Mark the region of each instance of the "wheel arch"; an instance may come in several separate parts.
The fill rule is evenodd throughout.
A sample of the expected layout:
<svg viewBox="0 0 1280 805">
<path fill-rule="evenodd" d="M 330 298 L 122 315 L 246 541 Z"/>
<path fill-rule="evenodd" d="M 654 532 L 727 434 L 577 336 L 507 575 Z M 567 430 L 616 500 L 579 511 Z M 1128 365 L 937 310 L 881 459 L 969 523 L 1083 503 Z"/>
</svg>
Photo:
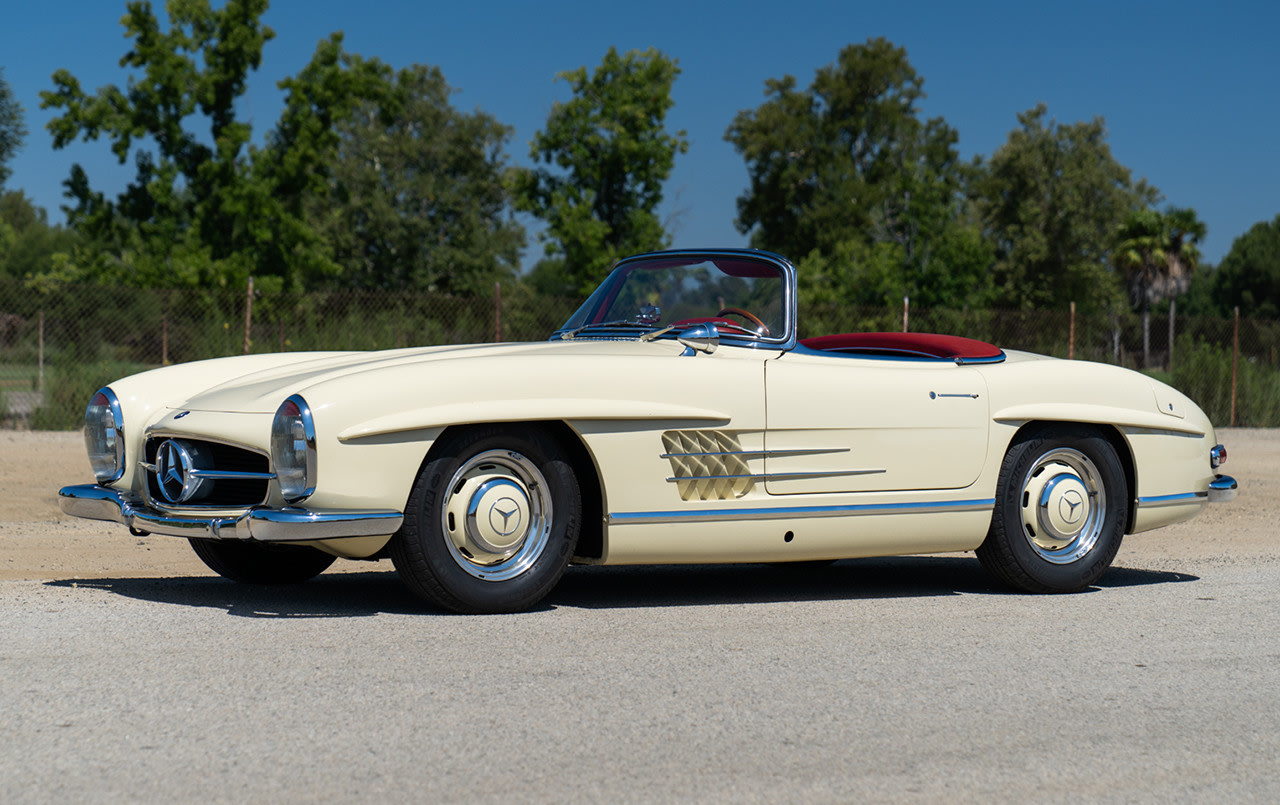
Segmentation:
<svg viewBox="0 0 1280 805">
<path fill-rule="evenodd" d="M 578 433 L 563 420 L 536 420 L 492 423 L 477 422 L 449 426 L 442 431 L 424 457 L 419 471 L 436 456 L 437 447 L 459 432 L 478 426 L 495 424 L 514 429 L 527 429 L 539 431 L 555 441 L 568 455 L 579 483 L 582 506 L 580 532 L 575 556 L 600 560 L 604 555 L 604 512 L 603 489 L 594 457 Z"/>
<path fill-rule="evenodd" d="M 1091 422 L 1085 422 L 1070 420 L 1033 420 L 1025 423 L 1019 427 L 1006 447 L 1006 451 L 1020 440 L 1032 437 L 1036 434 L 1050 427 L 1066 425 L 1075 426 L 1096 432 L 1106 439 L 1116 452 L 1124 471 L 1128 502 L 1125 534 L 1133 533 L 1136 515 L 1136 506 L 1132 505 L 1137 489 L 1136 467 L 1131 446 L 1116 425 Z"/>
</svg>

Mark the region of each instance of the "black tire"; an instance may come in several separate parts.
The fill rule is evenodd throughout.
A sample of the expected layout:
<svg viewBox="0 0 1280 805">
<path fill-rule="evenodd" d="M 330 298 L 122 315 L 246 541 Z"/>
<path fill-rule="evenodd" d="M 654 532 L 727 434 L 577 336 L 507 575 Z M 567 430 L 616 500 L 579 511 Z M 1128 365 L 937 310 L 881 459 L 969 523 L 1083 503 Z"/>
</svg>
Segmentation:
<svg viewBox="0 0 1280 805">
<path fill-rule="evenodd" d="M 208 567 L 221 576 L 238 582 L 256 584 L 294 584 L 304 582 L 320 574 L 334 562 L 336 557 L 308 546 L 286 546 L 248 542 L 190 538 L 189 542 L 197 555 Z"/>
<path fill-rule="evenodd" d="M 560 580 L 573 554 L 580 533 L 582 505 L 578 481 L 569 458 L 559 444 L 546 433 L 533 428 L 487 425 L 449 431 L 433 448 L 412 489 L 400 531 L 391 539 L 390 554 L 398 573 L 414 593 L 439 607 L 463 613 L 499 613 L 526 610 L 542 600 Z"/>
<path fill-rule="evenodd" d="M 1113 445 L 1094 429 L 1077 425 L 1052 425 L 1018 437 L 1007 452 L 1000 473 L 991 528 L 977 555 L 985 569 L 1006 585 L 1027 593 L 1073 593 L 1088 588 L 1109 568 L 1121 544 L 1128 516 L 1129 494 L 1124 469 Z"/>
</svg>

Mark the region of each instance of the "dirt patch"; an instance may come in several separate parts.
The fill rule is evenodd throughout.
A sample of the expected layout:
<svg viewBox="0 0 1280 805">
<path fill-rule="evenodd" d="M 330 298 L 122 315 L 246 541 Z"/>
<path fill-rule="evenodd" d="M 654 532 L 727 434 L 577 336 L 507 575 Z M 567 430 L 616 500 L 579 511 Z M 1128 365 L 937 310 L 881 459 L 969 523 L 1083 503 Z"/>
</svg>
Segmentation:
<svg viewBox="0 0 1280 805">
<path fill-rule="evenodd" d="M 212 575 L 182 539 L 163 536 L 136 537 L 120 526 L 63 516 L 57 504 L 57 491 L 62 485 L 93 482 L 80 433 L 0 431 L 0 580 L 36 580 L 49 579 Z M 1241 481 L 1241 492 L 1233 503 L 1211 506 L 1193 521 L 1127 538 L 1116 563 L 1127 566 L 1177 569 L 1185 563 L 1249 557 L 1270 560 L 1276 556 L 1276 522 L 1280 520 L 1280 430 L 1223 429 L 1218 438 L 1230 449 L 1226 471 Z M 384 565 L 339 561 L 333 570 L 366 571 Z"/>
</svg>

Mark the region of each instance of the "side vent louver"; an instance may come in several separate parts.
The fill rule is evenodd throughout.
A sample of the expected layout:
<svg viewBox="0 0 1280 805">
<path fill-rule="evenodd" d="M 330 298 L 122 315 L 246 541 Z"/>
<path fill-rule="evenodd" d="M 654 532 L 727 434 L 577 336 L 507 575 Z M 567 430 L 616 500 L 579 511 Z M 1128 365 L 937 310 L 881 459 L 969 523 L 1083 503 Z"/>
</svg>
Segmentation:
<svg viewBox="0 0 1280 805">
<path fill-rule="evenodd" d="M 680 496 L 685 500 L 718 500 L 740 498 L 753 489 L 754 481 L 740 442 L 734 434 L 711 430 L 666 431 L 662 436 L 665 453 L 663 457 L 669 459 Z"/>
</svg>

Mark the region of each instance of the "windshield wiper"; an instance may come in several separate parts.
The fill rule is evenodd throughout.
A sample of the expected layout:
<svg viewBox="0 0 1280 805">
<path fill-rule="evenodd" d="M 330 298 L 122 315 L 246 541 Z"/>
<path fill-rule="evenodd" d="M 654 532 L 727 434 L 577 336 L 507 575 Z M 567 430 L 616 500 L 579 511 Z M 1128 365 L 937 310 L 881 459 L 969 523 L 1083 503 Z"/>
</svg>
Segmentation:
<svg viewBox="0 0 1280 805">
<path fill-rule="evenodd" d="M 668 325 L 659 329 L 651 331 L 640 336 L 639 340 L 642 342 L 647 342 L 658 338 L 676 329 L 675 325 Z"/>
<path fill-rule="evenodd" d="M 625 319 L 607 322 L 592 323 L 581 326 L 560 334 L 561 340 L 572 340 L 577 334 L 593 328 L 603 328 L 623 326 L 642 327 L 648 326 Z"/>
</svg>

